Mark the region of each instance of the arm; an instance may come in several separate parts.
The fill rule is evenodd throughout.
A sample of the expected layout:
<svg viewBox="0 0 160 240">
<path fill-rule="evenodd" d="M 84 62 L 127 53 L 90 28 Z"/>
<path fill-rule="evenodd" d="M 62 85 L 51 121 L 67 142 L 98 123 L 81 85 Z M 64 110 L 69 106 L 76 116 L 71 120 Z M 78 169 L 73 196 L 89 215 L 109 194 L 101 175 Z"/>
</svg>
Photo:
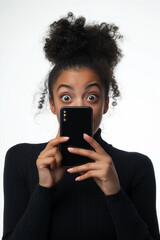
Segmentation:
<svg viewBox="0 0 160 240">
<path fill-rule="evenodd" d="M 3 231 L 3 235 L 2 240 L 45 240 L 48 238 L 50 217 L 53 204 L 53 200 L 56 187 L 48 188 L 43 187 L 37 184 L 35 189 L 30 198 L 30 196 L 23 177 L 24 175 L 22 164 L 24 164 L 23 158 L 23 150 L 24 146 L 22 144 L 11 147 L 7 152 L 5 158 L 3 188 L 4 186 L 4 200 Z"/>
<path fill-rule="evenodd" d="M 160 240 L 160 236 L 159 232 L 157 216 L 156 211 L 156 189 L 155 176 L 152 162 L 146 155 L 142 163 L 141 167 L 137 168 L 136 175 L 132 184 L 132 190 L 129 198 L 121 186 L 121 188 L 119 192 L 113 195 L 108 196 L 104 195 L 114 223 L 115 225 L 118 240 Z"/>
</svg>

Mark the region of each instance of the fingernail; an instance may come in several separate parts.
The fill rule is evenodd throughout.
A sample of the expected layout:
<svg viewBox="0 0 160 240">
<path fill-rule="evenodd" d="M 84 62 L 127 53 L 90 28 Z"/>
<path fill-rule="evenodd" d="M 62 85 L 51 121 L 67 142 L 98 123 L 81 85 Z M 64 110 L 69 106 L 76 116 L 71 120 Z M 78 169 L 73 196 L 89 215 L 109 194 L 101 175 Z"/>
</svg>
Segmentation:
<svg viewBox="0 0 160 240">
<path fill-rule="evenodd" d="M 89 134 L 88 136 L 86 133 L 83 133 L 83 136 L 89 138 Z"/>
<path fill-rule="evenodd" d="M 69 139 L 69 137 L 63 137 L 64 141 L 65 140 Z"/>
<path fill-rule="evenodd" d="M 80 180 L 80 177 L 78 177 L 74 180 L 76 181 Z"/>
<path fill-rule="evenodd" d="M 69 147 L 66 149 L 70 150 L 74 150 L 74 148 L 73 147 Z"/>
<path fill-rule="evenodd" d="M 74 168 L 70 168 L 66 170 L 69 172 L 73 170 L 73 169 Z"/>
</svg>

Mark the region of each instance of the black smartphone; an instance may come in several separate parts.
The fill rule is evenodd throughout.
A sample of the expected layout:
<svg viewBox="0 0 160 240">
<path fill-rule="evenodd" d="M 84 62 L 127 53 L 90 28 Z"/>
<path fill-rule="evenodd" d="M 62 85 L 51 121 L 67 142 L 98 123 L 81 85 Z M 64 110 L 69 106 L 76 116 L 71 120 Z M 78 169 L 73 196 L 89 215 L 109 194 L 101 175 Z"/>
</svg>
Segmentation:
<svg viewBox="0 0 160 240">
<path fill-rule="evenodd" d="M 67 147 L 71 146 L 80 148 L 94 150 L 89 143 L 85 141 L 83 137 L 83 133 L 85 133 L 93 137 L 93 110 L 91 107 L 87 106 L 82 107 L 76 106 L 71 106 L 67 107 L 63 106 L 60 110 L 60 136 L 68 136 L 70 137 L 68 141 L 63 143 L 59 143 L 59 149 L 62 155 L 62 157 L 61 166 L 66 167 L 66 168 L 84 164 L 88 162 L 93 162 L 93 160 L 85 156 L 80 155 L 71 153 L 68 151 Z"/>
</svg>

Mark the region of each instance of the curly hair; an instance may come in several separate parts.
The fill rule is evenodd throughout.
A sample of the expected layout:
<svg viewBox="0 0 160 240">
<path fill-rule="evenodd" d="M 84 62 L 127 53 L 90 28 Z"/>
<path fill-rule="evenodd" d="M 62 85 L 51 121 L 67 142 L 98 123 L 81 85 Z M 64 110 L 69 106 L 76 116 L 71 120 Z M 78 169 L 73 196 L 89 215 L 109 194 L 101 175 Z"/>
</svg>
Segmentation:
<svg viewBox="0 0 160 240">
<path fill-rule="evenodd" d="M 48 97 L 52 99 L 54 98 L 52 90 L 54 84 L 59 76 L 64 70 L 71 69 L 78 69 L 82 67 L 87 67 L 93 70 L 100 78 L 103 84 L 105 91 L 105 100 L 109 97 L 109 92 L 113 92 L 112 97 L 115 100 L 112 104 L 113 106 L 118 105 L 115 98 L 121 96 L 114 74 L 114 69 L 117 64 L 121 59 L 123 55 L 121 50 L 118 46 L 118 41 L 124 37 L 118 32 L 119 28 L 113 24 L 108 24 L 104 22 L 100 24 L 94 24 L 86 25 L 86 19 L 82 16 L 76 19 L 72 12 L 68 12 L 67 16 L 55 21 L 51 24 L 48 33 L 48 35 L 45 39 L 45 43 L 43 49 L 45 53 L 45 57 L 50 61 L 53 66 L 46 79 L 44 83 L 44 88 L 41 94 L 38 107 L 39 109 L 43 108 L 43 105 L 45 101 L 46 95 L 48 92 Z"/>
</svg>

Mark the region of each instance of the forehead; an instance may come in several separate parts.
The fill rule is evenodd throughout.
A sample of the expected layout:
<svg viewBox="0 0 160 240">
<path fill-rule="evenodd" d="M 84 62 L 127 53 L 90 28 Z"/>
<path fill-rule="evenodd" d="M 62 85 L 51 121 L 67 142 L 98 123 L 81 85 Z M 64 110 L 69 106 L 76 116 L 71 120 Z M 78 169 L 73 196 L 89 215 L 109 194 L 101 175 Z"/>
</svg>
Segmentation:
<svg viewBox="0 0 160 240">
<path fill-rule="evenodd" d="M 54 84 L 58 87 L 61 83 L 71 84 L 69 85 L 74 85 L 76 86 L 77 84 L 84 85 L 84 86 L 88 84 L 86 83 L 96 82 L 100 85 L 102 86 L 102 85 L 101 81 L 99 77 L 92 69 L 86 68 L 81 68 L 79 69 L 68 69 L 63 71 L 57 79 L 56 83 Z"/>
</svg>

